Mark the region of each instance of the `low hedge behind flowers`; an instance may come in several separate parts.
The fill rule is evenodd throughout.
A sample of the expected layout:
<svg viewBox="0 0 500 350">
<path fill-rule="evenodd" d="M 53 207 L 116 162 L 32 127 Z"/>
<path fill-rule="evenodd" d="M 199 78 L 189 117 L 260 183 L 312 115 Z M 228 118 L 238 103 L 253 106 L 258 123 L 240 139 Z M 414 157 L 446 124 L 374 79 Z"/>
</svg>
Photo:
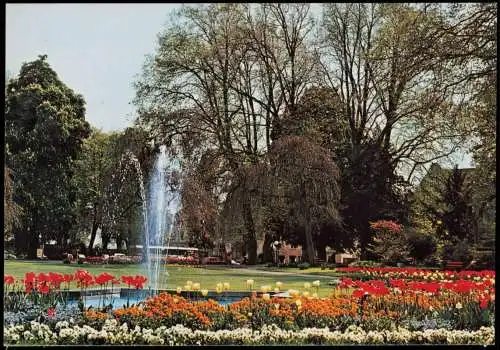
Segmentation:
<svg viewBox="0 0 500 350">
<path fill-rule="evenodd" d="M 10 326 L 4 329 L 4 341 L 10 344 L 35 344 L 39 345 L 52 344 L 66 345 L 73 344 L 153 344 L 176 345 L 236 345 L 240 344 L 251 345 L 304 345 L 308 344 L 327 345 L 350 344 L 471 344 L 490 345 L 495 343 L 494 327 L 483 327 L 476 331 L 465 331 L 440 329 L 421 331 L 410 331 L 404 328 L 380 331 L 367 331 L 358 326 L 352 325 L 345 332 L 331 331 L 327 328 L 305 328 L 297 331 L 285 330 L 281 329 L 275 325 L 265 325 L 256 330 L 247 327 L 230 330 L 209 331 L 205 330 L 193 330 L 182 325 L 167 327 L 163 326 L 156 328 L 129 327 L 128 323 L 120 323 L 116 320 L 106 320 L 102 327 L 94 328 L 87 325 L 81 326 L 70 326 L 68 322 L 59 322 L 53 331 L 49 326 L 35 322 L 26 325 Z"/>
</svg>

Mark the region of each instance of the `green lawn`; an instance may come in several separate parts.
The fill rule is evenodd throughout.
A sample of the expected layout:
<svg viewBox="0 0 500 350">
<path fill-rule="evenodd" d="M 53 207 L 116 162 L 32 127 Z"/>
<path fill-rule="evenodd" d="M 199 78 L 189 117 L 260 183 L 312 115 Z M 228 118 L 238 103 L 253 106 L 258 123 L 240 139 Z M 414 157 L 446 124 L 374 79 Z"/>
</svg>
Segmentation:
<svg viewBox="0 0 500 350">
<path fill-rule="evenodd" d="M 294 275 L 295 271 L 283 270 L 291 275 L 269 275 L 257 270 L 253 271 L 243 270 L 236 268 L 206 268 L 171 265 L 167 267 L 168 275 L 166 278 L 166 282 L 162 283 L 161 288 L 175 289 L 178 286 L 184 286 L 188 280 L 200 283 L 202 289 L 214 290 L 218 282 L 228 282 L 231 286 L 231 290 L 236 291 L 246 291 L 246 280 L 250 279 L 254 280 L 254 290 L 260 290 L 260 286 L 265 285 L 270 285 L 274 288 L 276 282 L 279 281 L 283 283 L 282 290 L 287 290 L 291 288 L 304 291 L 304 283 L 320 279 L 321 285 L 318 291 L 319 296 L 327 296 L 331 294 L 332 287 L 327 284 L 332 279 L 316 276 L 302 276 Z M 102 272 L 107 272 L 112 274 L 117 277 L 125 275 L 145 274 L 139 265 L 65 265 L 59 262 L 34 262 L 14 261 L 6 260 L 4 266 L 4 273 L 12 275 L 18 279 L 23 278 L 26 272 L 45 272 L 73 273 L 79 269 L 85 269 L 94 274 L 98 274 Z M 297 270 L 297 273 L 303 273 L 308 270 Z M 310 290 L 311 293 L 316 290 Z"/>
</svg>

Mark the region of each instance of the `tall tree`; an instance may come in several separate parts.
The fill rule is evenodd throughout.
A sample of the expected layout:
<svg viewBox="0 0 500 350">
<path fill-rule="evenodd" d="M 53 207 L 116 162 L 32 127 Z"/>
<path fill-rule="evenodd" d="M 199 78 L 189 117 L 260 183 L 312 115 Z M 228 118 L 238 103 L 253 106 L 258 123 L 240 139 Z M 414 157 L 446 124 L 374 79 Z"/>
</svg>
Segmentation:
<svg viewBox="0 0 500 350">
<path fill-rule="evenodd" d="M 445 205 L 444 212 L 441 213 L 442 223 L 438 232 L 442 239 L 453 242 L 461 241 L 467 239 L 472 242 L 476 242 L 478 238 L 473 236 L 473 213 L 470 198 L 470 189 L 465 182 L 465 176 L 456 165 L 447 180 L 445 188 L 442 194 L 443 201 Z"/>
<path fill-rule="evenodd" d="M 73 173 L 72 163 L 80 151 L 82 142 L 89 134 L 89 126 L 85 119 L 84 98 L 73 91 L 62 82 L 46 61 L 46 56 L 41 56 L 36 60 L 22 65 L 19 75 L 14 79 L 10 80 L 7 86 L 5 114 L 6 142 L 8 149 L 6 164 L 16 173 L 15 200 L 24 208 L 25 214 L 20 228 L 16 230 L 17 242 L 28 243 L 22 248 L 27 250 L 29 256 L 34 257 L 41 236 L 42 242 L 53 238 L 62 246 L 66 245 L 67 235 L 75 220 L 75 189 L 72 185 L 71 180 Z"/>
<path fill-rule="evenodd" d="M 288 214 L 284 219 L 304 230 L 304 238 L 302 242 L 305 246 L 306 260 L 312 264 L 316 261 L 315 245 L 316 238 L 320 233 L 320 228 L 326 224 L 338 224 L 340 220 L 339 211 L 340 190 L 337 182 L 339 174 L 338 168 L 333 161 L 328 151 L 315 144 L 305 137 L 297 136 L 285 136 L 274 142 L 269 154 L 270 168 L 271 193 L 284 201 L 284 205 Z"/>
</svg>

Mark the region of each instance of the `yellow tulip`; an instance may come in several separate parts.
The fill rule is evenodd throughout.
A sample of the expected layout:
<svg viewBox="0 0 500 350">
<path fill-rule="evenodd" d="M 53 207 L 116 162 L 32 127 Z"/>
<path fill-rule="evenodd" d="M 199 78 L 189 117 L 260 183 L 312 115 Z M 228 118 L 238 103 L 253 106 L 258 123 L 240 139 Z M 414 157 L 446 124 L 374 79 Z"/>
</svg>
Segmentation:
<svg viewBox="0 0 500 350">
<path fill-rule="evenodd" d="M 176 289 L 177 294 L 181 294 L 182 290 L 182 289 L 179 285 Z"/>
<path fill-rule="evenodd" d="M 206 297 L 208 294 L 208 290 L 206 289 L 202 289 L 201 292 L 202 296 Z"/>
<path fill-rule="evenodd" d="M 283 287 L 283 283 L 278 281 L 277 283 L 276 281 L 276 287 L 278 288 L 282 288 Z"/>
<path fill-rule="evenodd" d="M 308 291 L 304 291 L 303 294 L 304 297 L 308 297 L 310 293 Z"/>
<path fill-rule="evenodd" d="M 266 293 L 265 293 L 263 294 L 262 295 L 262 299 L 265 300 L 270 300 L 270 294 Z"/>
<path fill-rule="evenodd" d="M 275 309 L 278 310 L 280 306 L 279 304 L 274 304 Z"/>
<path fill-rule="evenodd" d="M 295 303 L 299 308 L 302 304 L 302 303 L 300 299 L 297 299 L 295 302 Z"/>
<path fill-rule="evenodd" d="M 274 292 L 279 293 L 280 291 L 280 290 L 277 286 L 275 289 L 274 287 Z"/>
<path fill-rule="evenodd" d="M 317 293 L 313 293 L 312 296 L 314 298 L 318 298 L 318 294 Z"/>
<path fill-rule="evenodd" d="M 320 285 L 320 281 L 319 280 L 315 280 L 317 281 L 312 282 L 312 286 L 317 287 L 321 286 Z"/>
<path fill-rule="evenodd" d="M 190 291 L 192 287 L 192 285 L 185 285 L 183 289 L 187 291 Z"/>
<path fill-rule="evenodd" d="M 224 282 L 223 285 L 223 289 L 225 290 L 229 290 L 230 288 L 230 284 L 228 282 Z"/>
<path fill-rule="evenodd" d="M 311 288 L 311 284 L 307 282 L 305 283 L 304 284 L 304 288 L 307 289 Z"/>
<path fill-rule="evenodd" d="M 222 293 L 222 288 L 221 288 L 217 286 L 216 289 L 216 293 L 218 294 Z"/>
<path fill-rule="evenodd" d="M 248 280 L 246 280 L 246 284 L 247 288 L 251 288 L 253 286 L 254 282 L 254 280 L 250 279 Z"/>
<path fill-rule="evenodd" d="M 200 289 L 200 283 L 196 283 L 192 284 L 192 289 L 195 291 Z"/>
<path fill-rule="evenodd" d="M 191 285 L 194 283 L 192 281 L 188 280 L 186 283 L 186 285 Z"/>
<path fill-rule="evenodd" d="M 265 293 L 269 290 L 269 286 L 266 285 L 262 285 L 261 288 L 260 288 L 263 293 Z"/>
</svg>

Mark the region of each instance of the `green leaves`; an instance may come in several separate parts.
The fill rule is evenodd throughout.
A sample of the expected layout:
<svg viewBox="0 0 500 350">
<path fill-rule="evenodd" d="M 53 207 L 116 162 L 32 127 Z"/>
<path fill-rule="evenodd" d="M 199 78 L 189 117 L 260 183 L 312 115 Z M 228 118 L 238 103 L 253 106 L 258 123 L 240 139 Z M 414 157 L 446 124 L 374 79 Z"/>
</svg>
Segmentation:
<svg viewBox="0 0 500 350">
<path fill-rule="evenodd" d="M 11 151 L 7 155 L 6 162 L 16 174 L 14 189 L 16 202 L 26 210 L 18 235 L 28 235 L 27 241 L 31 241 L 29 248 L 32 255 L 36 247 L 34 244 L 41 233 L 42 240 L 55 239 L 62 243 L 63 238 L 71 227 L 74 217 L 74 189 L 71 182 L 71 160 L 75 158 L 80 150 L 81 142 L 89 133 L 89 124 L 85 121 L 84 110 L 85 101 L 59 80 L 56 73 L 51 69 L 44 56 L 35 61 L 23 64 L 19 75 L 8 83 L 6 98 L 6 143 Z"/>
</svg>

